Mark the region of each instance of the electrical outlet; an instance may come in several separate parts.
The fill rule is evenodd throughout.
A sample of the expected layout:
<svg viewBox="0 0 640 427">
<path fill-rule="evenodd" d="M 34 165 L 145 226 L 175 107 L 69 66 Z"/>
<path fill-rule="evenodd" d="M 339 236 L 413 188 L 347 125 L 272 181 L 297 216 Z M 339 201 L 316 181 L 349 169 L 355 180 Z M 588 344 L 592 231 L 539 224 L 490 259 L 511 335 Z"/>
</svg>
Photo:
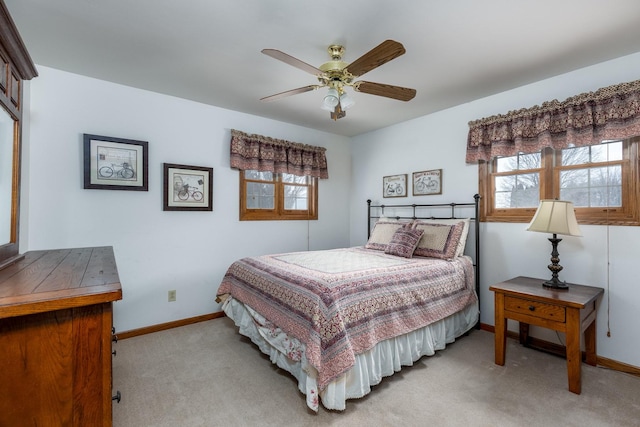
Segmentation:
<svg viewBox="0 0 640 427">
<path fill-rule="evenodd" d="M 172 302 L 176 301 L 176 290 L 169 290 L 168 293 L 168 302 Z"/>
</svg>

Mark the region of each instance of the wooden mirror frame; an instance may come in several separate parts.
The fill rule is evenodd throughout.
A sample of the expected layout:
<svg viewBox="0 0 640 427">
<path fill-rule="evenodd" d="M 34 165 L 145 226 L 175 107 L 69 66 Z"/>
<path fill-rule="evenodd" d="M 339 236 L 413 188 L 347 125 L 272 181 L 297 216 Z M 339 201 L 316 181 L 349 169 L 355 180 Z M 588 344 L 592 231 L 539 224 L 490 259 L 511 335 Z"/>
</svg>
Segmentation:
<svg viewBox="0 0 640 427">
<path fill-rule="evenodd" d="M 29 80 L 37 76 L 37 71 L 3 0 L 0 0 L 0 107 L 14 119 L 12 169 L 12 193 L 10 242 L 0 245 L 0 269 L 20 259 L 19 245 L 20 182 L 21 160 L 22 86 L 23 80 Z"/>
</svg>

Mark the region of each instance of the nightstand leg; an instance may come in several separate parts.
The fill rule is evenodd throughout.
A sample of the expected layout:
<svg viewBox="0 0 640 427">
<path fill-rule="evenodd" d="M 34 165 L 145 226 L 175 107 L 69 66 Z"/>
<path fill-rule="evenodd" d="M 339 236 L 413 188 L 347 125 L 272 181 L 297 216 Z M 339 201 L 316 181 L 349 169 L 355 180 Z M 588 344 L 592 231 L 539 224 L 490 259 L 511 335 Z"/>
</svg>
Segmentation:
<svg viewBox="0 0 640 427">
<path fill-rule="evenodd" d="M 580 310 L 575 308 L 569 308 L 568 306 L 566 313 L 567 317 L 566 326 L 566 355 L 568 374 L 568 378 L 569 390 L 574 393 L 579 394 L 581 393 L 581 364 L 580 337 L 581 333 L 580 326 Z"/>
<path fill-rule="evenodd" d="M 528 324 L 521 321 L 519 323 L 519 341 L 521 345 L 526 346 L 528 345 L 529 341 L 529 324 Z"/>
<path fill-rule="evenodd" d="M 495 306 L 494 310 L 495 314 L 495 329 L 494 333 L 495 337 L 495 364 L 503 366 L 505 363 L 506 341 L 507 322 L 504 315 L 504 294 L 497 292 L 495 294 Z"/>
<path fill-rule="evenodd" d="M 585 330 L 584 334 L 585 338 L 585 343 L 586 363 L 593 366 L 597 366 L 597 359 L 596 336 L 596 324 L 595 307 L 593 313 L 589 317 L 593 317 L 593 319 L 589 325 Z M 588 318 L 585 321 L 589 322 L 591 320 Z"/>
</svg>

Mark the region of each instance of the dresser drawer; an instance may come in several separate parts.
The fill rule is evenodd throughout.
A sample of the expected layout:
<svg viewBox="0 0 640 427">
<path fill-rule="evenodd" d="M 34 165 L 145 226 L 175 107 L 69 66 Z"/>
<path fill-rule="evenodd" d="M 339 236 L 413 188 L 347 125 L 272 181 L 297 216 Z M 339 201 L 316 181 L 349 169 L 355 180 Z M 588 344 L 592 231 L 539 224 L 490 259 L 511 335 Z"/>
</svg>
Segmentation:
<svg viewBox="0 0 640 427">
<path fill-rule="evenodd" d="M 566 313 L 565 308 L 557 305 L 528 300 L 509 296 L 505 296 L 505 310 L 535 317 L 564 323 L 566 320 Z"/>
</svg>

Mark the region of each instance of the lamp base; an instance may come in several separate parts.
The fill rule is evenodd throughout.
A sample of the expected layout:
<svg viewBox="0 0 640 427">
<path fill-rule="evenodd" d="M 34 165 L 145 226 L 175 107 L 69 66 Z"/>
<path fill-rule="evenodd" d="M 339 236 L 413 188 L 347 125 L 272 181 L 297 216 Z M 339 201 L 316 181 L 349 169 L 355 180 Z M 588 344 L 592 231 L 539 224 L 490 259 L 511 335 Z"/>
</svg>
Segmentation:
<svg viewBox="0 0 640 427">
<path fill-rule="evenodd" d="M 563 281 L 561 281 L 555 278 L 552 279 L 544 282 L 542 284 L 543 287 L 552 289 L 561 290 L 568 290 L 569 286 Z"/>
<path fill-rule="evenodd" d="M 547 288 L 559 290 L 568 290 L 568 286 L 565 282 L 558 279 L 558 274 L 563 268 L 559 263 L 559 254 L 557 249 L 558 243 L 563 239 L 558 239 L 556 234 L 554 233 L 552 238 L 547 239 L 552 243 L 551 264 L 548 265 L 549 270 L 552 272 L 552 279 L 545 281 L 542 285 Z"/>
</svg>

